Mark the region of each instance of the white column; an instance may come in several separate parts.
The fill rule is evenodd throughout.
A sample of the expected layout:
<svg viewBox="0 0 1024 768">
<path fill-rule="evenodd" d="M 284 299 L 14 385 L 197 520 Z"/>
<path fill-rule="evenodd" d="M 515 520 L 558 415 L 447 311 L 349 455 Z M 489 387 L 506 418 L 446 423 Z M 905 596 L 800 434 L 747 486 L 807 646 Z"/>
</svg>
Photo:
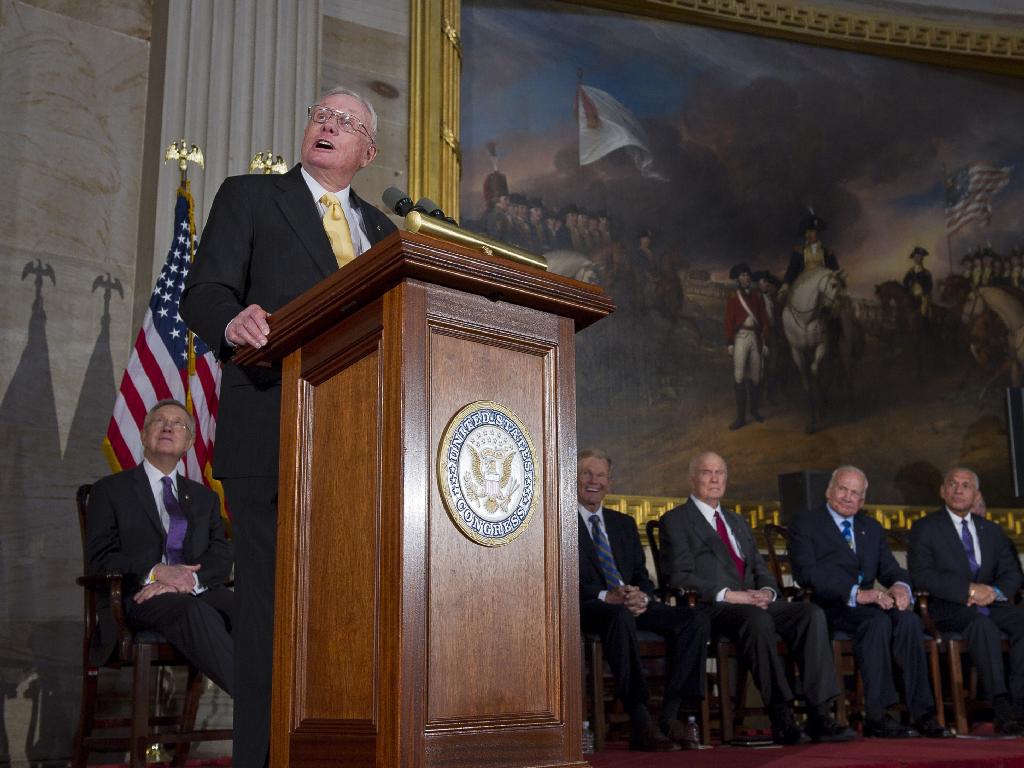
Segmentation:
<svg viewBox="0 0 1024 768">
<path fill-rule="evenodd" d="M 255 152 L 269 150 L 282 155 L 289 166 L 296 164 L 305 120 L 305 108 L 314 102 L 318 93 L 321 0 L 175 0 L 169 4 L 168 34 L 161 135 L 163 148 L 180 138 L 199 145 L 205 153 L 206 170 L 189 169 L 197 226 L 201 232 L 216 190 L 226 176 L 248 173 L 248 163 Z M 156 213 L 153 278 L 159 273 L 171 236 L 173 201 L 179 174 L 174 162 L 161 165 Z"/>
</svg>

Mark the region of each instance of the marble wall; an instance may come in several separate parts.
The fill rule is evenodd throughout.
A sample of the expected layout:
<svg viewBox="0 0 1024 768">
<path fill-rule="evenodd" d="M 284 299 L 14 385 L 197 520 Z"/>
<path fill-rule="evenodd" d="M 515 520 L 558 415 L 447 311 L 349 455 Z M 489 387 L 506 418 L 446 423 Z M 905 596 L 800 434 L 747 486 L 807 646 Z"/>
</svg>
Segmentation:
<svg viewBox="0 0 1024 768">
<path fill-rule="evenodd" d="M 0 765 L 63 764 L 69 755 L 78 708 L 82 596 L 73 579 L 81 572 L 80 543 L 73 502 L 75 487 L 109 472 L 100 449 L 120 378 L 138 329 L 132 305 L 144 306 L 167 239 L 160 226 L 173 204 L 173 184 L 143 188 L 144 135 L 150 77 L 164 77 L 164 66 L 149 72 L 154 0 L 0 0 L 0 162 L 7 172 L 0 193 L 0 401 L 0 475 Z M 408 1 L 393 0 L 370 4 L 354 0 L 321 0 L 320 40 L 296 41 L 301 51 L 320 51 L 318 90 L 339 83 L 367 94 L 379 111 L 379 157 L 356 185 L 373 202 L 388 185 L 404 186 L 408 151 Z M 213 39 L 207 64 L 190 63 L 189 77 L 213 81 L 224 62 Z M 157 112 L 163 134 L 176 132 L 167 94 L 181 92 L 169 65 L 163 105 Z M 230 700 L 220 694 L 208 697 L 201 717 L 223 722 L 230 718 Z M 188 96 L 186 129 L 205 130 L 202 104 Z M 215 0 L 190 0 L 192 13 L 228 13 Z M 140 252 L 138 240 L 156 221 L 155 253 Z M 179 35 L 196 34 L 187 24 L 168 27 L 168 58 Z M 259 42 L 234 29 L 231 42 L 261 50 Z M 199 231 L 211 196 L 197 190 Z M 291 163 L 297 160 L 298 137 L 281 151 Z M 227 746 L 211 743 L 203 752 L 225 754 Z M 245 172 L 234 166 L 213 171 L 220 174 Z M 202 183 L 206 190 L 220 182 L 212 177 Z M 161 134 L 162 147 L 178 136 Z M 266 56 L 250 56 L 257 68 Z"/>
</svg>

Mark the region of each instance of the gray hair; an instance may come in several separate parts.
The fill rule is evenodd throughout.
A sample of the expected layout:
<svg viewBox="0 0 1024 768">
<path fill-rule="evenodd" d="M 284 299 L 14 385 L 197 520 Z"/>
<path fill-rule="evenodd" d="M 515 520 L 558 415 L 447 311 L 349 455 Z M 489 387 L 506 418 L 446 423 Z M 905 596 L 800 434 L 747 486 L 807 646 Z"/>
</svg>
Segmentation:
<svg viewBox="0 0 1024 768">
<path fill-rule="evenodd" d="M 728 465 L 724 458 L 713 451 L 703 451 L 693 456 L 690 461 L 688 467 L 688 475 L 691 479 L 696 476 L 699 465 L 703 459 L 710 456 L 714 456 L 721 460 L 726 470 L 726 474 L 728 474 Z"/>
<path fill-rule="evenodd" d="M 188 432 L 190 436 L 195 436 L 195 420 L 184 404 L 177 400 L 172 398 L 167 398 L 159 401 L 151 407 L 144 418 L 143 429 L 146 429 L 152 421 L 156 411 L 166 406 L 174 406 L 182 410 L 185 416 L 185 421 Z"/>
<path fill-rule="evenodd" d="M 946 471 L 943 476 L 942 483 L 944 486 L 954 472 L 964 472 L 969 474 L 973 478 L 976 490 L 980 490 L 980 481 L 978 475 L 972 470 L 966 467 L 960 466 L 953 466 Z"/>
<path fill-rule="evenodd" d="M 357 100 L 366 110 L 370 118 L 370 123 L 368 127 L 371 136 L 375 141 L 377 134 L 378 118 L 374 108 L 368 99 L 355 91 L 342 87 L 333 87 L 321 96 L 319 103 L 321 103 L 330 96 L 343 95 L 351 97 Z"/>
<path fill-rule="evenodd" d="M 588 458 L 596 458 L 607 462 L 609 473 L 612 471 L 612 460 L 604 451 L 597 449 L 584 449 L 578 453 L 577 460 L 578 466 L 579 463 Z"/>
<path fill-rule="evenodd" d="M 828 485 L 829 488 L 834 487 L 837 478 L 840 474 L 847 473 L 853 473 L 858 475 L 862 478 L 864 485 L 863 494 L 866 495 L 869 483 L 866 474 L 859 468 L 853 465 L 848 464 L 839 466 L 832 473 Z"/>
</svg>

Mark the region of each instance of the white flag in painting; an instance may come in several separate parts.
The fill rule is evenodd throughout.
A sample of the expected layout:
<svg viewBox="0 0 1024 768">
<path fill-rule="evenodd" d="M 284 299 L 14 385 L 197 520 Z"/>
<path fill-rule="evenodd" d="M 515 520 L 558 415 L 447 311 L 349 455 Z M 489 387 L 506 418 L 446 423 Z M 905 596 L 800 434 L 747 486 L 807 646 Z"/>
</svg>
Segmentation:
<svg viewBox="0 0 1024 768">
<path fill-rule="evenodd" d="M 590 164 L 619 148 L 626 147 L 642 175 L 649 178 L 665 179 L 652 170 L 653 160 L 644 130 L 634 116 L 608 92 L 590 86 L 580 85 L 577 94 L 577 110 L 579 129 L 579 165 Z"/>
</svg>

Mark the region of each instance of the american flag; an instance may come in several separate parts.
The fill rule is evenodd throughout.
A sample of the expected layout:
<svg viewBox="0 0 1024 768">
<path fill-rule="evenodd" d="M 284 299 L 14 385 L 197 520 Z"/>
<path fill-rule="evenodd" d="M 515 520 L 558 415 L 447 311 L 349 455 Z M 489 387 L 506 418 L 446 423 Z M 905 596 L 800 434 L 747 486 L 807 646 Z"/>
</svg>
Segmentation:
<svg viewBox="0 0 1024 768">
<path fill-rule="evenodd" d="M 140 432 L 147 411 L 160 399 L 173 398 L 185 403 L 195 418 L 196 432 L 194 445 L 183 459 L 182 474 L 213 488 L 223 500 L 220 484 L 212 478 L 211 464 L 221 371 L 216 357 L 203 342 L 188 331 L 178 311 L 185 279 L 195 252 L 196 236 L 192 199 L 187 180 L 177 191 L 172 242 L 149 302 L 149 306 L 122 379 L 103 447 L 111 467 L 116 471 L 133 467 L 142 460 L 143 449 Z"/>
<path fill-rule="evenodd" d="M 998 167 L 983 163 L 974 163 L 961 169 L 946 179 L 946 234 L 952 234 L 971 222 L 980 221 L 987 225 L 991 222 L 991 199 L 1009 183 L 1012 167 Z"/>
</svg>

